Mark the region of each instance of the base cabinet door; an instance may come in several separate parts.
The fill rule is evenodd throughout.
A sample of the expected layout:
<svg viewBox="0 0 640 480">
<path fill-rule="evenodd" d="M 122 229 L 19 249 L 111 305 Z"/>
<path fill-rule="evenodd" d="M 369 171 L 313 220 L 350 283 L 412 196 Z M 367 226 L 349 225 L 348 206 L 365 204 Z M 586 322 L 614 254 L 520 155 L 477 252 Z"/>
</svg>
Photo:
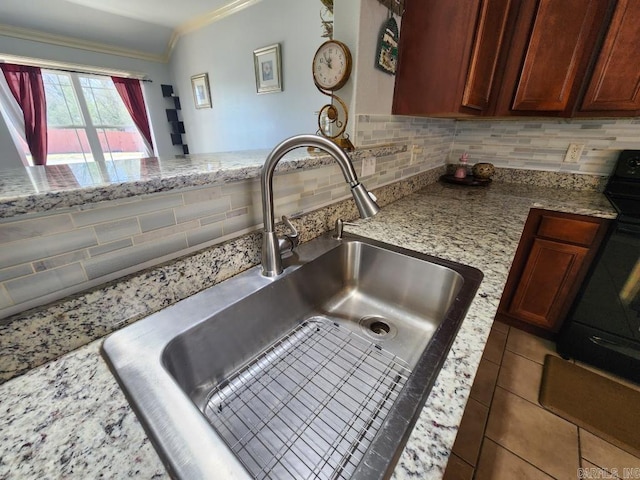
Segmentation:
<svg viewBox="0 0 640 480">
<path fill-rule="evenodd" d="M 578 276 L 588 250 L 584 247 L 535 238 L 519 283 L 509 307 L 510 314 L 531 323 L 556 332 L 562 320 L 561 315 L 565 301 Z"/>
<path fill-rule="evenodd" d="M 509 274 L 498 309 L 496 319 L 547 338 L 554 338 L 559 330 L 584 279 L 610 224 L 609 220 L 587 216 L 537 209 L 532 209 L 525 225 Z"/>
</svg>

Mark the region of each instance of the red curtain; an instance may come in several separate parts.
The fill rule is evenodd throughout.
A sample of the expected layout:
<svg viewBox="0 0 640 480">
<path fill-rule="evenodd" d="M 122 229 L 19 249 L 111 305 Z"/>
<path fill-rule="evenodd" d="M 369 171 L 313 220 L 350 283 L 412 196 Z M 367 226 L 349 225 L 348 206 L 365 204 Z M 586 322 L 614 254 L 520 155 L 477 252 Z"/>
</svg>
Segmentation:
<svg viewBox="0 0 640 480">
<path fill-rule="evenodd" d="M 47 158 L 47 132 L 45 92 L 40 67 L 25 66 L 3 63 L 0 65 L 11 91 L 21 108 L 24 116 L 26 141 L 28 145 L 35 165 L 45 165 Z"/>
<path fill-rule="evenodd" d="M 116 88 L 122 99 L 135 124 L 151 148 L 153 148 L 151 133 L 145 104 L 142 91 L 139 80 L 117 77 L 111 77 L 114 83 Z"/>
</svg>

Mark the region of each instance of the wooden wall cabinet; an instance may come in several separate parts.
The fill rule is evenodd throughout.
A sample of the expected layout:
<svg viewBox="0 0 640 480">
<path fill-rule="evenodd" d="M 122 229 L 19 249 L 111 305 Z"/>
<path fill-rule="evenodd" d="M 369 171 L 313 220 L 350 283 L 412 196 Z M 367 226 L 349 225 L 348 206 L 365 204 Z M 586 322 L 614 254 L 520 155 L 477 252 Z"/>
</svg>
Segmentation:
<svg viewBox="0 0 640 480">
<path fill-rule="evenodd" d="M 399 59 L 394 96 L 393 113 L 408 115 L 459 116 L 470 115 L 495 116 L 634 116 L 640 112 L 640 52 L 637 47 L 640 43 L 640 2 L 633 0 L 460 0 L 451 3 L 437 0 L 407 0 L 400 38 Z"/>
<path fill-rule="evenodd" d="M 640 30 L 638 24 L 640 17 L 640 3 L 636 0 L 619 0 L 608 28 L 604 41 L 588 83 L 585 95 L 577 111 L 577 115 L 595 115 L 604 113 L 619 116 L 635 116 L 640 114 Z"/>
<path fill-rule="evenodd" d="M 502 84 L 493 114 L 498 116 L 519 115 L 571 116 L 589 65 L 590 59 L 597 43 L 610 0 L 521 0 L 516 18 L 509 51 L 506 56 Z"/>
<path fill-rule="evenodd" d="M 532 209 L 526 222 L 501 300 L 496 318 L 504 322 L 546 337 L 553 338 L 560 328 L 584 278 L 609 225 L 609 220 L 597 218 L 538 209 Z"/>
<path fill-rule="evenodd" d="M 394 93 L 393 113 L 403 115 L 476 115 L 485 111 L 489 104 L 489 96 L 493 88 L 499 53 L 501 49 L 511 0 L 457 0 L 453 2 L 437 0 L 407 0 L 401 30 L 398 67 Z"/>
</svg>

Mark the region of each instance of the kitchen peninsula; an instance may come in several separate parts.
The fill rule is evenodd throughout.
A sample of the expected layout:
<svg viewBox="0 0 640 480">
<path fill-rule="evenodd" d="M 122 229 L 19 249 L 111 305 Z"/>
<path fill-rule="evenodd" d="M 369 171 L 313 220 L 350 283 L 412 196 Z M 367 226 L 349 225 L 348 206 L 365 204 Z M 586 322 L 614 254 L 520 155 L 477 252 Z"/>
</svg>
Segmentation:
<svg viewBox="0 0 640 480">
<path fill-rule="evenodd" d="M 499 301 L 527 214 L 532 207 L 611 218 L 616 214 L 601 193 L 557 188 L 550 184 L 541 186 L 495 181 L 487 188 L 473 188 L 445 185 L 435 182 L 442 168 L 422 174 L 421 182 L 428 184 L 416 193 L 386 204 L 377 216 L 346 229 L 350 232 L 473 266 L 482 270 L 485 276 L 394 473 L 396 479 L 439 478 L 443 473 Z M 0 403 L 2 410 L 0 445 L 0 478 L 87 478 L 108 477 L 165 478 L 167 474 L 116 383 L 99 355 L 100 339 L 7 382 L 0 387 Z M 165 289 L 147 292 L 148 295 L 167 295 L 172 282 L 167 279 Z M 389 185 L 374 192 L 381 198 L 391 198 Z M 321 228 L 310 222 L 306 227 L 315 230 Z"/>
</svg>

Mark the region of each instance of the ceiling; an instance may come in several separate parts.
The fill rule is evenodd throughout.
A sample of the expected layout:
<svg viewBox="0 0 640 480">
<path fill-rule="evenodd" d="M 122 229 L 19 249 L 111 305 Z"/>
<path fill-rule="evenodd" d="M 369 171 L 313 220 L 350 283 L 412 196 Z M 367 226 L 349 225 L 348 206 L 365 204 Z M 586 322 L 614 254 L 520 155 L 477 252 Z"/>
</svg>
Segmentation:
<svg viewBox="0 0 640 480">
<path fill-rule="evenodd" d="M 86 47 L 104 45 L 126 50 L 142 52 L 151 56 L 166 57 L 177 36 L 203 26 L 260 0 L 27 0 L 0 0 L 0 34 L 28 37 L 30 31 L 41 40 L 49 36 L 75 39 L 85 43 Z M 46 34 L 39 38 L 38 33 Z M 0 54 L 3 47 L 0 42 Z"/>
</svg>

